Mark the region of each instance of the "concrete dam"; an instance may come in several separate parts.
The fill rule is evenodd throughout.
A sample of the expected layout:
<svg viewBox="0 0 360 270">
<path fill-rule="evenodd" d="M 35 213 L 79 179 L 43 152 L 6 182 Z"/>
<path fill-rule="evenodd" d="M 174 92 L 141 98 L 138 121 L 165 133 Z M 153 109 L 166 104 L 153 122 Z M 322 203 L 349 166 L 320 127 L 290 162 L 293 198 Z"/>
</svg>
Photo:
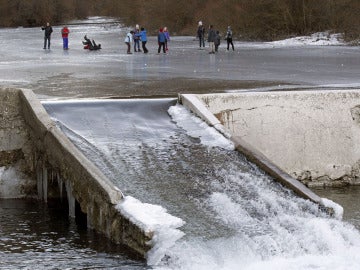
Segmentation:
<svg viewBox="0 0 360 270">
<path fill-rule="evenodd" d="M 315 129 L 318 124 L 309 123 L 312 118 L 324 123 L 317 142 L 330 141 L 326 134 L 331 134 L 339 128 L 330 123 L 338 111 L 345 112 L 339 119 L 347 140 L 355 134 L 346 133 L 350 127 L 356 132 L 357 96 L 355 91 L 322 92 L 318 94 L 304 92 L 284 93 L 248 93 L 223 95 L 182 95 L 178 98 L 184 106 L 176 105 L 177 100 L 130 100 L 39 102 L 31 91 L 4 89 L 1 93 L 4 101 L 2 105 L 2 123 L 1 166 L 16 171 L 17 180 L 14 184 L 11 177 L 2 176 L 0 192 L 1 198 L 22 197 L 34 197 L 45 201 L 60 200 L 69 208 L 69 216 L 84 218 L 88 227 L 107 235 L 112 241 L 126 245 L 148 259 L 151 266 L 162 262 L 164 254 L 171 258 L 182 258 L 183 254 L 175 255 L 167 250 L 177 240 L 183 238 L 187 240 L 199 237 L 206 239 L 232 239 L 244 243 L 246 237 L 252 237 L 263 231 L 275 233 L 265 225 L 273 218 L 269 213 L 282 212 L 294 215 L 324 215 L 314 206 L 324 202 L 304 185 L 325 185 L 356 184 L 356 151 L 350 158 L 346 155 L 342 156 L 333 148 L 336 158 L 327 156 L 320 163 L 321 153 L 316 158 L 309 154 L 300 160 L 305 151 L 292 152 L 292 149 L 308 149 L 297 138 L 314 138 L 319 129 Z M 210 149 L 201 142 L 207 135 L 196 138 L 183 131 L 189 129 L 188 122 L 199 121 L 189 117 L 181 119 L 187 107 L 213 127 L 230 138 L 238 150 L 245 155 L 240 155 L 218 137 L 208 139 L 206 143 L 221 142 Z M 265 255 L 276 246 L 265 237 L 259 241 L 270 249 L 262 250 L 261 245 L 254 244 L 253 250 Z M 161 212 L 161 221 L 168 220 L 166 225 L 151 222 Z M 308 112 L 307 121 L 302 122 L 294 116 Z M 296 202 L 296 206 L 281 208 L 286 200 Z M 286 250 L 285 243 L 277 239 L 278 248 Z M 145 214 L 134 215 L 134 205 Z M 233 218 L 223 222 L 219 216 L 226 215 Z M 197 132 L 208 128 L 199 122 Z M 291 134 L 286 128 L 298 125 L 301 129 L 293 129 Z M 171 216 L 163 209 L 159 210 L 158 205 L 165 206 Z M 279 181 L 288 188 L 284 188 L 271 179 Z M 283 225 L 276 226 L 305 226 L 292 224 Z M 288 187 L 301 197 L 294 196 Z M 287 141 L 280 136 L 284 131 Z M 241 220 L 235 220 L 236 215 L 242 216 Z M 300 164 L 297 168 L 287 164 Z M 275 124 L 280 116 L 282 123 Z M 301 134 L 301 130 L 306 130 L 306 136 Z M 185 231 L 185 235 L 179 230 L 180 226 Z M 233 205 L 228 208 L 219 207 L 225 205 Z M 230 214 L 235 208 L 237 215 Z M 320 161 L 315 164 L 311 158 Z"/>
</svg>

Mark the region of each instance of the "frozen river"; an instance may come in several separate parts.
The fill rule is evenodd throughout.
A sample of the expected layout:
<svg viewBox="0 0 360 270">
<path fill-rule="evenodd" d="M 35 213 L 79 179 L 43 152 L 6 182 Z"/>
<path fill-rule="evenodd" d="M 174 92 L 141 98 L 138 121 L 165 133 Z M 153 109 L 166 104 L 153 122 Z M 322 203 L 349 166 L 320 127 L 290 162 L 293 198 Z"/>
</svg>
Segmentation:
<svg viewBox="0 0 360 270">
<path fill-rule="evenodd" d="M 0 85 L 33 89 L 40 97 L 56 97 L 163 96 L 175 96 L 180 92 L 215 92 L 232 90 L 257 89 L 268 90 L 294 88 L 309 88 L 358 87 L 360 83 L 360 66 L 360 52 L 358 47 L 342 46 L 323 46 L 295 45 L 295 43 L 261 43 L 235 42 L 235 51 L 226 52 L 224 40 L 217 55 L 209 55 L 206 50 L 198 50 L 198 41 L 193 37 L 172 37 L 167 55 L 157 54 L 156 30 L 149 30 L 150 37 L 148 42 L 149 54 L 137 53 L 127 56 L 124 41 L 126 31 L 117 21 L 104 21 L 94 18 L 94 20 L 84 21 L 79 24 L 69 25 L 71 33 L 69 38 L 70 50 L 62 51 L 61 27 L 54 26 L 51 50 L 43 50 L 43 33 L 40 28 L 13 28 L 0 30 Z M 85 51 L 81 43 L 85 34 L 103 46 L 101 51 Z"/>
<path fill-rule="evenodd" d="M 186 222 L 181 229 L 186 235 L 170 248 L 163 244 L 167 261 L 152 260 L 155 269 L 343 269 L 359 269 L 360 234 L 353 225 L 360 227 L 357 208 L 349 197 L 360 193 L 355 190 L 343 190 L 331 193 L 332 197 L 344 201 L 354 215 L 345 217 L 354 225 L 325 217 L 314 205 L 297 198 L 274 183 L 234 151 L 205 145 L 195 136 L 189 136 L 188 132 L 197 132 L 203 128 L 194 129 L 197 124 L 181 126 L 173 119 L 184 115 L 187 123 L 194 121 L 191 116 L 174 105 L 175 99 L 158 99 L 105 102 L 91 100 L 48 103 L 47 108 L 71 138 L 125 193 L 143 201 L 164 206 L 168 211 Z M 70 51 L 63 51 L 59 27 L 54 27 L 51 50 L 43 50 L 43 32 L 38 28 L 0 29 L 0 86 L 30 88 L 42 99 L 62 99 L 112 97 L 174 97 L 180 92 L 262 91 L 304 89 L 358 88 L 360 84 L 359 71 L 359 48 L 346 46 L 310 46 L 292 44 L 235 42 L 236 52 L 227 52 L 222 43 L 219 54 L 209 55 L 206 50 L 199 50 L 197 41 L 192 37 L 172 37 L 167 55 L 156 54 L 156 38 L 151 36 L 148 45 L 151 53 L 127 55 L 124 40 L 126 31 L 117 21 L 95 18 L 70 25 Z M 97 235 L 80 229 L 70 221 L 59 222 L 59 213 L 45 207 L 9 201 L 0 201 L 0 269 L 81 269 L 85 268 L 128 269 L 151 269 L 146 264 Z M 102 44 L 102 51 L 85 51 L 81 42 L 85 34 Z M 175 110 L 171 118 L 168 113 L 170 107 Z M 126 128 L 118 129 L 119 121 Z M 321 197 L 330 193 L 324 190 Z M 150 30 L 152 36 L 157 32 Z"/>
</svg>

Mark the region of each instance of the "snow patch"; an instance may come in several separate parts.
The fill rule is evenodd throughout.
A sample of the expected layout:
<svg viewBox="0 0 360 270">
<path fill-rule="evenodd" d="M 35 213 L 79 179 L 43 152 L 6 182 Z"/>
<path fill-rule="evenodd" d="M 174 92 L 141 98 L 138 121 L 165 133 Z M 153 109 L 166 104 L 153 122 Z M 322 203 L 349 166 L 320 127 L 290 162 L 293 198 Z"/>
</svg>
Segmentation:
<svg viewBox="0 0 360 270">
<path fill-rule="evenodd" d="M 318 32 L 308 36 L 300 36 L 283 40 L 271 42 L 269 43 L 276 46 L 299 46 L 306 45 L 327 46 L 331 45 L 333 46 L 344 45 L 342 34 L 331 34 L 328 32 Z"/>
<path fill-rule="evenodd" d="M 233 143 L 228 139 L 223 136 L 219 131 L 214 128 L 210 126 L 198 117 L 193 114 L 187 109 L 183 106 L 179 104 L 170 107 L 168 111 L 173 120 L 178 126 L 186 131 L 188 135 L 194 138 L 199 138 L 202 144 L 211 147 L 218 147 L 223 148 L 229 150 L 234 150 L 235 148 Z"/>
<path fill-rule="evenodd" d="M 320 204 L 326 206 L 324 207 L 330 208 L 334 210 L 334 217 L 337 219 L 342 219 L 344 210 L 343 207 L 336 203 L 326 198 L 321 198 L 321 200 Z"/>
<path fill-rule="evenodd" d="M 124 200 L 116 206 L 116 209 L 123 215 L 146 232 L 154 234 L 150 243 L 152 247 L 147 255 L 148 265 L 154 265 L 159 263 L 164 256 L 167 249 L 175 244 L 175 242 L 185 234 L 177 229 L 186 223 L 181 219 L 167 213 L 166 209 L 161 206 L 141 202 L 138 200 L 130 196 L 125 196 Z"/>
</svg>

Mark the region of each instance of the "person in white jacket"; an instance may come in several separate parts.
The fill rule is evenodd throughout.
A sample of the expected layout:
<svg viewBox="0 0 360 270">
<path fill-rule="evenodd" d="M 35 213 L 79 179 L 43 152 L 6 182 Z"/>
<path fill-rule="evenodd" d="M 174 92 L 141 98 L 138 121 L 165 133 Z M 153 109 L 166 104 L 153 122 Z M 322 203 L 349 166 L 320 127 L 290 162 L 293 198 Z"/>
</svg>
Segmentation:
<svg viewBox="0 0 360 270">
<path fill-rule="evenodd" d="M 131 51 L 131 45 L 133 41 L 133 37 L 134 31 L 131 31 L 128 33 L 127 34 L 124 41 L 125 41 L 125 42 L 127 46 L 127 54 L 132 54 Z"/>
</svg>

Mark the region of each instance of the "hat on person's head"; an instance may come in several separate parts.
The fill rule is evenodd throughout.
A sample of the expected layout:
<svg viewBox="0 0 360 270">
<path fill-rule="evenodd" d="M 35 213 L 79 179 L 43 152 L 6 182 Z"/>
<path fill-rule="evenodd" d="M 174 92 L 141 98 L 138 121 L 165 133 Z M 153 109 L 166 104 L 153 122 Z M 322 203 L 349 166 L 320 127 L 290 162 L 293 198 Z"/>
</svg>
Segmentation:
<svg viewBox="0 0 360 270">
<path fill-rule="evenodd" d="M 202 21 L 199 21 L 198 25 L 201 26 L 202 26 Z"/>
</svg>

